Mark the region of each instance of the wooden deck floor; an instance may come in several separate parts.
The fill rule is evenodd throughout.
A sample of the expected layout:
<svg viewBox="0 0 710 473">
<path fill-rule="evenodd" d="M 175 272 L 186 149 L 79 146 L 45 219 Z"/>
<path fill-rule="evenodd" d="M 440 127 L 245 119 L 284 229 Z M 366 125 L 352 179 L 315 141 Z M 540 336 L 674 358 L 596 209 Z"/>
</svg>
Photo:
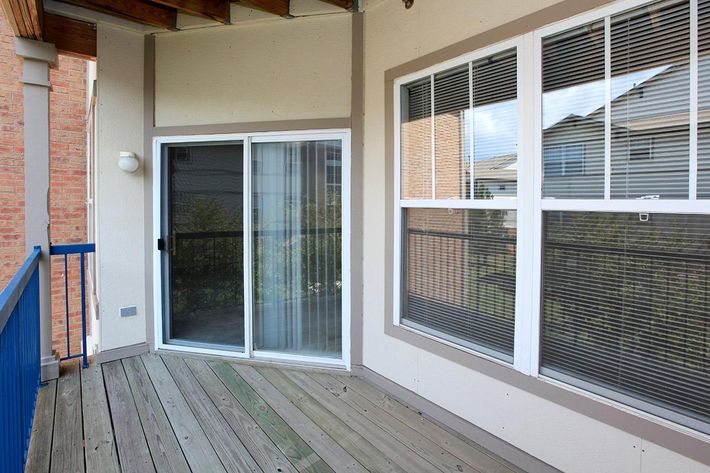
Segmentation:
<svg viewBox="0 0 710 473">
<path fill-rule="evenodd" d="M 510 473 L 519 471 L 468 440 L 445 429 L 360 379 L 320 372 L 267 367 L 169 355 L 146 355 L 80 369 L 78 363 L 63 365 L 60 379 L 40 389 L 26 471 L 63 473 L 134 472 L 375 472 L 481 472 Z"/>
</svg>

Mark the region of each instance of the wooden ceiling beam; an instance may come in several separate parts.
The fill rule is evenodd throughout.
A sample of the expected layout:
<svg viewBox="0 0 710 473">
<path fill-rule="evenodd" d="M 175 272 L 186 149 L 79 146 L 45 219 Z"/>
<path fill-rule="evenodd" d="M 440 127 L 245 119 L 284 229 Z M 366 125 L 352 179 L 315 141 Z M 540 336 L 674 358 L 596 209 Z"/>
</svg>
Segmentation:
<svg viewBox="0 0 710 473">
<path fill-rule="evenodd" d="M 284 17 L 290 17 L 290 0 L 239 0 L 235 3 L 248 7 L 268 12 Z"/>
<path fill-rule="evenodd" d="M 85 59 L 95 60 L 97 48 L 97 33 L 95 24 L 45 12 L 44 15 L 44 37 L 46 42 L 53 43 L 59 52 L 68 55 Z"/>
<path fill-rule="evenodd" d="M 119 17 L 149 26 L 168 29 L 175 29 L 177 14 L 177 10 L 173 8 L 144 0 L 58 0 L 64 3 Z"/>
<path fill-rule="evenodd" d="M 350 10 L 354 9 L 353 8 L 354 0 L 320 0 L 326 3 L 345 9 Z"/>
<path fill-rule="evenodd" d="M 230 20 L 230 7 L 229 0 L 151 0 L 155 3 L 159 3 L 165 6 L 174 8 L 183 13 L 194 15 L 213 20 L 227 24 Z"/>
<path fill-rule="evenodd" d="M 37 40 L 42 40 L 43 7 L 41 0 L 0 0 L 0 4 L 11 27 L 15 36 Z"/>
</svg>

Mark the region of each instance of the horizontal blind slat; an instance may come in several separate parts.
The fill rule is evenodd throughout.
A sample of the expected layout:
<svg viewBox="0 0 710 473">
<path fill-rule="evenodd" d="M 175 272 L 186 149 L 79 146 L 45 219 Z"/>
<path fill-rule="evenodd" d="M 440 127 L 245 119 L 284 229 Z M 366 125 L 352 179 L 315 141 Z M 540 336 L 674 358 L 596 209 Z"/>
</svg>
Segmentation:
<svg viewBox="0 0 710 473">
<path fill-rule="evenodd" d="M 655 404 L 705 422 L 710 421 L 710 329 L 710 215 L 651 214 L 648 221 L 641 221 L 638 213 L 544 212 L 543 290 L 541 352 L 541 365 L 600 386 Z"/>
</svg>

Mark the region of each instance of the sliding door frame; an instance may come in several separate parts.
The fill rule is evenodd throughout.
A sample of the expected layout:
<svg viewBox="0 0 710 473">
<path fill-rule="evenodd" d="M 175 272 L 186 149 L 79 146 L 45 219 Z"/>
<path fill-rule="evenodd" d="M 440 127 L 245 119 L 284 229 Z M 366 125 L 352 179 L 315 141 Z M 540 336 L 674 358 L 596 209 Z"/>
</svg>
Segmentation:
<svg viewBox="0 0 710 473">
<path fill-rule="evenodd" d="M 153 244 L 154 335 L 155 349 L 186 352 L 236 358 L 253 358 L 258 360 L 303 363 L 337 367 L 351 370 L 351 339 L 350 335 L 351 313 L 351 274 L 350 249 L 351 225 L 351 132 L 348 128 L 327 130 L 292 131 L 253 133 L 213 134 L 164 136 L 153 137 Z M 340 359 L 289 354 L 278 352 L 253 350 L 253 272 L 252 249 L 253 245 L 252 224 L 252 171 L 251 167 L 252 143 L 307 141 L 316 141 L 337 140 L 341 141 L 342 177 L 342 233 L 341 248 L 342 280 L 342 343 Z M 164 319 L 168 316 L 164 302 L 166 288 L 162 253 L 157 247 L 157 242 L 162 235 L 163 206 L 162 202 L 165 182 L 162 156 L 164 145 L 183 143 L 216 143 L 225 142 L 243 142 L 244 196 L 243 228 L 244 234 L 244 320 L 245 340 L 243 352 L 231 351 L 205 347 L 170 344 L 165 342 L 164 331 Z"/>
</svg>

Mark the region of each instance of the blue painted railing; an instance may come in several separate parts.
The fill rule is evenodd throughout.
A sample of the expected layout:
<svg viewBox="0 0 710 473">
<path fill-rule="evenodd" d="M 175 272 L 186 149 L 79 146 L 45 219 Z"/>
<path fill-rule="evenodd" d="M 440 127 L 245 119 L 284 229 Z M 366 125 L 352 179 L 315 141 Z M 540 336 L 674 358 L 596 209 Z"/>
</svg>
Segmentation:
<svg viewBox="0 0 710 473">
<path fill-rule="evenodd" d="M 36 246 L 25 262 L 0 295 L 0 472 L 19 473 L 23 471 L 29 444 L 33 418 L 40 378 L 40 303 L 38 266 L 41 254 L 41 248 Z"/>
<path fill-rule="evenodd" d="M 63 255 L 64 263 L 65 299 L 66 344 L 67 355 L 62 360 L 71 359 L 81 357 L 84 369 L 88 367 L 87 350 L 86 317 L 86 282 L 85 271 L 86 253 L 95 253 L 95 244 L 91 243 L 83 243 L 79 244 L 72 244 L 50 245 L 50 255 Z M 82 341 L 82 353 L 71 354 L 70 333 L 69 306 L 70 298 L 69 293 L 68 270 L 68 256 L 74 254 L 80 254 L 81 309 Z"/>
</svg>

